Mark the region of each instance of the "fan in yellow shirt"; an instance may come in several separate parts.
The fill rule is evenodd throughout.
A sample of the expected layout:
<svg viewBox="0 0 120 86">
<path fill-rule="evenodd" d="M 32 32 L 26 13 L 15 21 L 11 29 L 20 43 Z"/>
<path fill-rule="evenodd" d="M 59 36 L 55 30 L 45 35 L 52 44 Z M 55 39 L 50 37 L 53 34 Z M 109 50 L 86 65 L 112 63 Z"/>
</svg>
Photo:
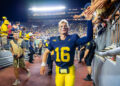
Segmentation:
<svg viewBox="0 0 120 86">
<path fill-rule="evenodd" d="M 29 47 L 29 40 L 31 36 L 32 36 L 34 35 L 30 32 L 26 34 L 25 35 L 24 39 L 26 44 L 26 48 L 28 51 Z"/>
<path fill-rule="evenodd" d="M 0 30 L 1 34 L 0 32 L 2 40 L 2 48 L 4 51 L 5 47 L 5 46 L 7 43 L 8 30 L 8 25 L 10 24 L 8 20 L 4 20 L 4 21 L 1 27 L 1 32 Z"/>
</svg>

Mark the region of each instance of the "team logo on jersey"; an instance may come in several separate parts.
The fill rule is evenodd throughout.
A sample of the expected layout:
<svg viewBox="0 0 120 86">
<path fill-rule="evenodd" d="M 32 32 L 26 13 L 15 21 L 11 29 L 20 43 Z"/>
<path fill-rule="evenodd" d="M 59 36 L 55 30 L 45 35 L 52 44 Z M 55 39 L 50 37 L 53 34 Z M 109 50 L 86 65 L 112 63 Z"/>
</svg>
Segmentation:
<svg viewBox="0 0 120 86">
<path fill-rule="evenodd" d="M 56 40 L 52 40 L 55 42 L 56 42 Z"/>
<path fill-rule="evenodd" d="M 71 39 L 68 39 L 69 42 Z"/>
<path fill-rule="evenodd" d="M 90 43 L 90 42 L 88 42 L 87 44 L 89 47 Z"/>
</svg>

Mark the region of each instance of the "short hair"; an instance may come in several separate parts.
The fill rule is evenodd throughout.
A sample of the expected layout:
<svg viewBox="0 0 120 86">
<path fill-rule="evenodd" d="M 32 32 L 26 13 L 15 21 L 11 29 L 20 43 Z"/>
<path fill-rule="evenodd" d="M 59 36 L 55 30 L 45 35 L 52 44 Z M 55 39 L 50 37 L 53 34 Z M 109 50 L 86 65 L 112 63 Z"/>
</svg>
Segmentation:
<svg viewBox="0 0 120 86">
<path fill-rule="evenodd" d="M 58 25 L 59 23 L 58 27 L 61 23 L 66 23 L 68 28 L 69 28 L 69 24 L 67 20 L 65 19 L 61 19 L 63 20 L 59 21 Z"/>
</svg>

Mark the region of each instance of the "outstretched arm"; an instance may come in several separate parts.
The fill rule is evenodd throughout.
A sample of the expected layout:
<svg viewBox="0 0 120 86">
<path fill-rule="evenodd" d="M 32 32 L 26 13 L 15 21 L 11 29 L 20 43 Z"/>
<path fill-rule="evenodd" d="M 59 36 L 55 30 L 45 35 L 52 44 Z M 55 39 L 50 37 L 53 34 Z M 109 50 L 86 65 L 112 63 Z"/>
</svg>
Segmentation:
<svg viewBox="0 0 120 86">
<path fill-rule="evenodd" d="M 98 1 L 94 3 L 89 7 L 91 8 L 87 10 L 87 15 L 89 15 L 93 13 L 97 8 L 100 9 L 104 7 L 108 0 L 98 0 Z"/>
<path fill-rule="evenodd" d="M 81 38 L 77 39 L 76 43 L 77 47 L 79 45 L 83 45 L 88 42 L 92 40 L 93 36 L 93 30 L 92 21 L 91 20 L 87 20 L 87 28 L 88 26 L 87 31 L 87 36 L 85 36 Z"/>
</svg>

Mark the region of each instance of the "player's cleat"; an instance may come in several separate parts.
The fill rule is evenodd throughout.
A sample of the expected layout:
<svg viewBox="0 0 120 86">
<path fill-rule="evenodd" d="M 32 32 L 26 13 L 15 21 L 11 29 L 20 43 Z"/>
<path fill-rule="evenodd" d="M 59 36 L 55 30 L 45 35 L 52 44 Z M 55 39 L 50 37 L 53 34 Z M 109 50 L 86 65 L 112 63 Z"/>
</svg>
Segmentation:
<svg viewBox="0 0 120 86">
<path fill-rule="evenodd" d="M 86 78 L 83 79 L 86 81 L 92 81 L 91 77 L 92 76 L 88 74 L 86 77 Z"/>
<path fill-rule="evenodd" d="M 48 75 L 52 75 L 52 70 L 50 70 L 49 72 L 48 70 Z"/>
<path fill-rule="evenodd" d="M 20 80 L 15 80 L 15 83 L 14 81 L 13 86 L 18 86 L 16 85 L 20 84 Z"/>
</svg>

